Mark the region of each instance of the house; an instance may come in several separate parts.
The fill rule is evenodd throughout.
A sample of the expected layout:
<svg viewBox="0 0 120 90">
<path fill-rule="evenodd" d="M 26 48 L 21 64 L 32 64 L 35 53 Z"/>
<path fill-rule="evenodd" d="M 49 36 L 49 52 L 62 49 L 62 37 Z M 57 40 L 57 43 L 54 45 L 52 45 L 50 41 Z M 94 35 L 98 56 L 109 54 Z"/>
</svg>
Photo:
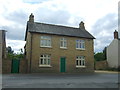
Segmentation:
<svg viewBox="0 0 120 90">
<path fill-rule="evenodd" d="M 108 67 L 113 68 L 118 68 L 120 65 L 120 63 L 117 62 L 120 60 L 120 54 L 119 56 L 120 50 L 120 41 L 118 33 L 119 32 L 115 30 L 114 33 L 114 39 L 107 48 L 107 57 Z"/>
<path fill-rule="evenodd" d="M 79 28 L 63 26 L 59 25 L 48 24 L 44 23 L 34 22 L 34 16 L 32 13 L 29 17 L 29 21 L 27 23 L 25 38 L 26 43 L 25 48 L 25 54 L 27 61 L 27 72 L 32 73 L 71 73 L 90 72 L 94 72 L 94 40 L 95 38 L 86 30 L 83 22 L 82 22 L 79 24 Z"/>
<path fill-rule="evenodd" d="M 5 57 L 6 59 L 6 46 L 5 33 L 6 31 L 4 30 L 0 30 L 0 73 L 2 73 L 2 61 Z"/>
</svg>

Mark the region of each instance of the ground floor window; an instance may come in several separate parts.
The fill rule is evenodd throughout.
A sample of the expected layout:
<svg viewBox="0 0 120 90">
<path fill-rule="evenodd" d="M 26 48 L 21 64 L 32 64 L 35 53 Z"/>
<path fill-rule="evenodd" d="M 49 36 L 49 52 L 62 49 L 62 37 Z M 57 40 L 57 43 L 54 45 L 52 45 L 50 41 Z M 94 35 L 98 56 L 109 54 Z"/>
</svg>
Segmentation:
<svg viewBox="0 0 120 90">
<path fill-rule="evenodd" d="M 39 65 L 40 66 L 50 66 L 50 60 L 51 56 L 47 54 L 43 54 L 40 56 Z"/>
<path fill-rule="evenodd" d="M 76 67 L 85 67 L 85 56 L 77 56 L 76 59 Z"/>
</svg>

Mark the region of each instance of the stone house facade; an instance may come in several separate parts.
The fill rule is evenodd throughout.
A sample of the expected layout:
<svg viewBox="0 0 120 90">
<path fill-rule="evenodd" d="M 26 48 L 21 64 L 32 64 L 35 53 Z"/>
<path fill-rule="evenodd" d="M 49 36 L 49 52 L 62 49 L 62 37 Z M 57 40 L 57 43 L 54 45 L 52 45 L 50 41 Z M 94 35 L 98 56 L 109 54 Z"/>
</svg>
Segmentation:
<svg viewBox="0 0 120 90">
<path fill-rule="evenodd" d="M 29 17 L 29 21 L 27 23 L 25 38 L 26 43 L 25 48 L 25 55 L 27 62 L 27 72 L 30 73 L 73 73 L 90 72 L 94 72 L 94 40 L 95 38 L 86 30 L 83 22 L 82 21 L 79 25 L 79 28 L 70 27 L 58 25 L 48 24 L 36 22 L 34 22 L 34 16 L 32 13 Z"/>
</svg>

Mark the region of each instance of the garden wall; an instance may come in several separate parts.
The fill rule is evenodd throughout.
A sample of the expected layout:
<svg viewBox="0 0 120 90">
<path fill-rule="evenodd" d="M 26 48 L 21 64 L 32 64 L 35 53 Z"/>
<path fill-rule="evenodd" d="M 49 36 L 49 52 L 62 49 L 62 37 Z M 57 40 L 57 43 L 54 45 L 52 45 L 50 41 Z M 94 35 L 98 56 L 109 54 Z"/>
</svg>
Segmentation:
<svg viewBox="0 0 120 90">
<path fill-rule="evenodd" d="M 12 60 L 8 59 L 4 59 L 2 62 L 2 72 L 3 74 L 7 74 L 11 73 L 12 67 Z M 20 59 L 19 68 L 19 73 L 26 73 L 27 71 L 27 60 L 23 59 L 21 61 Z"/>
<path fill-rule="evenodd" d="M 103 61 L 96 61 L 95 64 L 95 69 L 98 70 L 103 69 L 107 69 L 108 67 L 107 61 L 105 60 Z"/>
</svg>

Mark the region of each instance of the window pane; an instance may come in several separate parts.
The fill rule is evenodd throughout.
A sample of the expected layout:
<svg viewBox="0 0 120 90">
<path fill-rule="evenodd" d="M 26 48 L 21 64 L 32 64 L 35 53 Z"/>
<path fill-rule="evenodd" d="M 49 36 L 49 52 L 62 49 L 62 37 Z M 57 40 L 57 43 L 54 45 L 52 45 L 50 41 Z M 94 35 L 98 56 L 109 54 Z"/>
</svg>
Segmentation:
<svg viewBox="0 0 120 90">
<path fill-rule="evenodd" d="M 81 42 L 79 48 L 82 48 L 82 45 Z"/>
<path fill-rule="evenodd" d="M 83 67 L 85 64 L 84 59 L 83 61 Z"/>
<path fill-rule="evenodd" d="M 45 45 L 43 44 L 43 40 L 41 40 L 41 46 Z"/>
<path fill-rule="evenodd" d="M 76 48 L 79 48 L 78 43 L 76 43 Z"/>
<path fill-rule="evenodd" d="M 64 41 L 64 47 L 67 47 L 67 43 L 68 42 Z"/>
<path fill-rule="evenodd" d="M 51 40 L 48 40 L 47 45 L 47 46 L 51 46 Z"/>
<path fill-rule="evenodd" d="M 78 65 L 78 60 L 76 60 L 76 65 Z"/>
<path fill-rule="evenodd" d="M 48 59 L 48 65 L 50 65 L 50 59 Z"/>
<path fill-rule="evenodd" d="M 48 58 L 50 58 L 50 55 L 48 55 Z"/>
<path fill-rule="evenodd" d="M 44 46 L 47 46 L 47 40 L 44 40 L 44 44 L 45 42 Z"/>
<path fill-rule="evenodd" d="M 44 55 L 45 59 L 48 55 Z"/>
<path fill-rule="evenodd" d="M 63 41 L 60 41 L 60 47 L 63 47 Z"/>
<path fill-rule="evenodd" d="M 79 64 L 82 65 L 81 59 Z"/>
<path fill-rule="evenodd" d="M 77 60 L 79 58 L 77 55 Z"/>
<path fill-rule="evenodd" d="M 43 64 L 43 59 L 41 59 L 41 63 L 39 64 Z"/>
<path fill-rule="evenodd" d="M 46 64 L 46 59 L 44 59 L 44 64 Z"/>
<path fill-rule="evenodd" d="M 84 56 L 81 56 L 81 59 L 84 59 Z"/>
<path fill-rule="evenodd" d="M 83 48 L 85 48 L 85 44 L 83 42 Z"/>
<path fill-rule="evenodd" d="M 79 59 L 81 59 L 81 56 L 79 56 Z"/>
</svg>

